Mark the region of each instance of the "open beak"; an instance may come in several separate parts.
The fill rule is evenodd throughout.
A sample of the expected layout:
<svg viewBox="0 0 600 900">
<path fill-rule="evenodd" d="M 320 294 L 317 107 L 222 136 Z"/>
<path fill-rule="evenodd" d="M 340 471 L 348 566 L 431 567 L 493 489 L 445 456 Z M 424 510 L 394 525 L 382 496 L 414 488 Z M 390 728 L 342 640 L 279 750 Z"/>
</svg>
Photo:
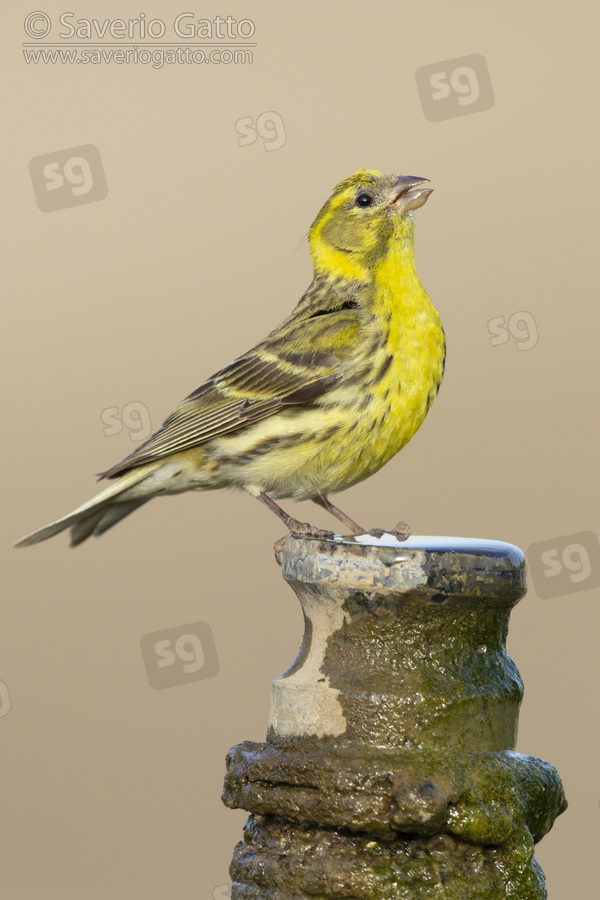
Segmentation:
<svg viewBox="0 0 600 900">
<path fill-rule="evenodd" d="M 397 176 L 396 182 L 392 188 L 392 199 L 388 205 L 388 208 L 403 214 L 423 206 L 433 189 L 421 188 L 419 186 L 429 182 L 428 179 L 415 176 Z"/>
</svg>

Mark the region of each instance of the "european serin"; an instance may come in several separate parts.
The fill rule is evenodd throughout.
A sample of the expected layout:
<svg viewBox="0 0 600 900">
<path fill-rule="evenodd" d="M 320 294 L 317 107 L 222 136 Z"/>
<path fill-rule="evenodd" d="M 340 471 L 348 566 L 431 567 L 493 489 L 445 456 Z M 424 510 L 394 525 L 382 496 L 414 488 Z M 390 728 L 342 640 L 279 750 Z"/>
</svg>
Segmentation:
<svg viewBox="0 0 600 900">
<path fill-rule="evenodd" d="M 408 442 L 422 423 L 439 388 L 444 369 L 445 341 L 442 324 L 416 273 L 413 247 L 414 211 L 425 203 L 432 190 L 422 187 L 428 179 L 362 170 L 340 182 L 317 216 L 308 235 L 314 271 L 313 281 L 290 316 L 263 341 L 207 380 L 177 407 L 157 432 L 119 464 L 100 475 L 113 484 L 79 509 L 18 541 L 17 547 L 37 543 L 70 527 L 73 547 L 93 534 L 98 535 L 157 495 L 230 487 L 242 488 L 275 511 L 292 533 L 323 536 L 322 532 L 287 515 L 272 498 L 311 499 L 327 509 L 355 534 L 364 530 L 327 500 L 328 495 L 345 489 L 375 473 Z"/>
</svg>

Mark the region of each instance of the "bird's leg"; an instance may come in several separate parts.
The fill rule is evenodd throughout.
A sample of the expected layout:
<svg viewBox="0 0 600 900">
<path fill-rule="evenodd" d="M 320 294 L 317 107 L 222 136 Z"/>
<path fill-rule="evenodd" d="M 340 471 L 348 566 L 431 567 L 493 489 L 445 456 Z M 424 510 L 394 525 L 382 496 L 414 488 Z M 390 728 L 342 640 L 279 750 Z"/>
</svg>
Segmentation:
<svg viewBox="0 0 600 900">
<path fill-rule="evenodd" d="M 384 533 L 384 529 L 375 528 L 367 531 L 355 522 L 331 502 L 328 497 L 320 497 L 312 498 L 315 503 L 328 511 L 351 530 L 354 535 L 365 534 L 367 533 L 375 537 L 381 537 Z M 411 529 L 405 522 L 401 521 L 389 532 L 401 541 L 407 540 L 411 534 Z"/>
<path fill-rule="evenodd" d="M 330 502 L 328 497 L 319 496 L 312 499 L 314 502 L 326 510 L 349 528 L 352 534 L 356 535 L 366 533 L 364 529 L 348 516 L 340 509 Z"/>
<path fill-rule="evenodd" d="M 292 535 L 297 536 L 309 536 L 324 539 L 329 539 L 333 538 L 333 532 L 321 530 L 307 523 L 302 523 L 289 515 L 266 494 L 262 491 L 255 492 L 251 490 L 249 492 L 275 513 L 284 523 Z"/>
</svg>

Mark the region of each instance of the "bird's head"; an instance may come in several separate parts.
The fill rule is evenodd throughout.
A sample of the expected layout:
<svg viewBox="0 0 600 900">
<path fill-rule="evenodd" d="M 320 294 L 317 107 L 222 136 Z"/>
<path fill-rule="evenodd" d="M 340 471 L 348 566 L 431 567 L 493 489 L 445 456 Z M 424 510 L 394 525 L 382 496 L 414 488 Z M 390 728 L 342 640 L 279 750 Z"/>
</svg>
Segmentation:
<svg viewBox="0 0 600 900">
<path fill-rule="evenodd" d="M 338 184 L 320 211 L 309 232 L 309 245 L 315 270 L 327 273 L 360 278 L 374 268 L 388 253 L 394 244 L 405 246 L 412 252 L 413 225 L 413 212 L 425 203 L 432 190 L 422 186 L 429 180 L 421 177 L 387 174 L 374 170 L 360 170 Z"/>
</svg>

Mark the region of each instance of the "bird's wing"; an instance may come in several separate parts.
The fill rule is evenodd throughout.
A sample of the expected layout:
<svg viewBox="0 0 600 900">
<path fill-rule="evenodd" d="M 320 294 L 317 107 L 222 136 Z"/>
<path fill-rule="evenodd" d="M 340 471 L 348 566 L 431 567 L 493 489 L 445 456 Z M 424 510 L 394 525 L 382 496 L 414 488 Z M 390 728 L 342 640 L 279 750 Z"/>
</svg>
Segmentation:
<svg viewBox="0 0 600 900">
<path fill-rule="evenodd" d="M 102 473 L 100 477 L 112 477 L 132 468 L 196 446 L 216 437 L 244 428 L 281 410 L 285 405 L 310 403 L 329 391 L 343 379 L 345 365 L 351 358 L 360 324 L 359 314 L 355 308 L 314 314 L 309 318 L 289 319 L 258 346 L 219 371 L 185 399 L 166 420 L 157 432 L 119 464 Z"/>
</svg>

